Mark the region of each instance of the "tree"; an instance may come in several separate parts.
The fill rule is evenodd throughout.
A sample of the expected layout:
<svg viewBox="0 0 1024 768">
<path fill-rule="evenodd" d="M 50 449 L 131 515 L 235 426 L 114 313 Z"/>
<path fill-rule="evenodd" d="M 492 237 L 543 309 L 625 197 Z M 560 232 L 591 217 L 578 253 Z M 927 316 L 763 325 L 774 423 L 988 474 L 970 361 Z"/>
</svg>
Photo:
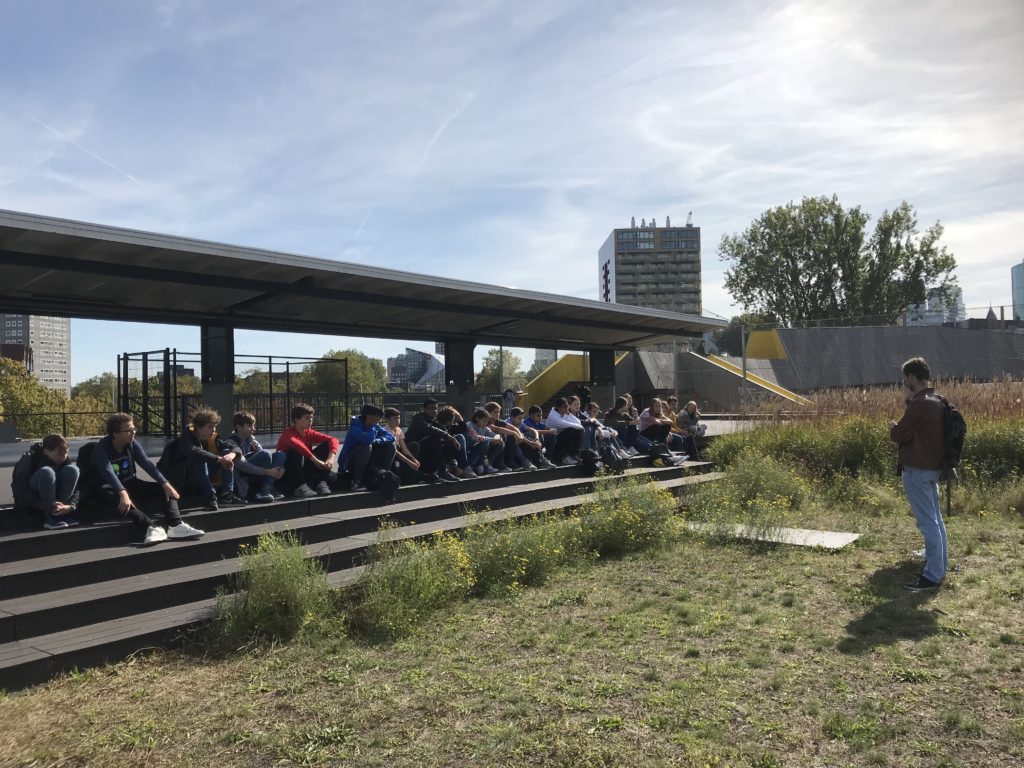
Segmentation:
<svg viewBox="0 0 1024 768">
<path fill-rule="evenodd" d="M 766 211 L 741 234 L 722 236 L 718 251 L 720 258 L 729 264 L 724 286 L 745 309 L 774 315 L 785 326 L 820 320 L 840 321 L 852 324 L 885 324 L 894 322 L 909 305 L 925 302 L 928 290 L 936 287 L 947 302 L 956 283 L 952 273 L 956 266 L 955 258 L 938 242 L 944 230 L 938 222 L 920 234 L 914 208 L 904 201 L 891 212 L 885 210 L 877 221 L 873 234 L 867 238 L 866 227 L 870 217 L 857 206 L 845 211 L 836 197 L 804 198 L 800 204 L 791 203 Z"/>
<path fill-rule="evenodd" d="M 382 360 L 370 357 L 354 348 L 340 351 L 330 351 L 310 367 L 308 384 L 317 392 L 328 394 L 345 394 L 345 366 L 332 362 L 341 359 L 347 359 L 348 391 L 355 393 L 374 393 L 386 391 L 386 370 Z"/>
<path fill-rule="evenodd" d="M 539 360 L 536 357 L 530 369 L 526 373 L 525 378 L 527 382 L 531 381 L 550 366 L 550 363 L 546 362 L 543 358 Z"/>
<path fill-rule="evenodd" d="M 519 389 L 527 382 L 526 374 L 521 370 L 522 360 L 507 350 L 492 348 L 486 353 L 481 371 L 476 377 L 475 388 L 481 394 L 497 394 L 507 389 Z"/>
<path fill-rule="evenodd" d="M 731 355 L 742 356 L 743 332 L 744 327 L 748 336 L 751 330 L 775 324 L 774 319 L 769 314 L 754 312 L 749 312 L 732 317 L 727 327 L 713 332 L 712 338 L 719 351 Z"/>
<path fill-rule="evenodd" d="M 72 398 L 87 397 L 105 403 L 105 407 L 111 410 L 116 409 L 117 393 L 117 377 L 115 373 L 106 372 L 92 377 L 73 386 L 71 392 Z"/>
<path fill-rule="evenodd" d="M 60 432 L 62 428 L 62 420 L 59 414 L 66 408 L 67 401 L 63 393 L 46 387 L 31 375 L 23 364 L 6 358 L 0 358 L 0 403 L 5 419 L 13 423 L 22 437 L 40 437 L 51 432 Z M 32 414 L 26 416 L 20 414 Z"/>
</svg>

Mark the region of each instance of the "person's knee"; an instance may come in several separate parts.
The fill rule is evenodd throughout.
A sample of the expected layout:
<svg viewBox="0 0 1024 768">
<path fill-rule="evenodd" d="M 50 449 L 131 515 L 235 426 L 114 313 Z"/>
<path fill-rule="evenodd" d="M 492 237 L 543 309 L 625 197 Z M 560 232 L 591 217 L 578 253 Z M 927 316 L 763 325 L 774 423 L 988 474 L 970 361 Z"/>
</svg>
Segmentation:
<svg viewBox="0 0 1024 768">
<path fill-rule="evenodd" d="M 68 464 L 60 469 L 56 476 L 59 478 L 65 478 L 77 480 L 80 475 L 80 470 L 78 466 L 74 464 Z"/>
<path fill-rule="evenodd" d="M 35 483 L 51 485 L 56 482 L 57 475 L 52 467 L 42 467 L 33 474 L 32 479 Z"/>
</svg>

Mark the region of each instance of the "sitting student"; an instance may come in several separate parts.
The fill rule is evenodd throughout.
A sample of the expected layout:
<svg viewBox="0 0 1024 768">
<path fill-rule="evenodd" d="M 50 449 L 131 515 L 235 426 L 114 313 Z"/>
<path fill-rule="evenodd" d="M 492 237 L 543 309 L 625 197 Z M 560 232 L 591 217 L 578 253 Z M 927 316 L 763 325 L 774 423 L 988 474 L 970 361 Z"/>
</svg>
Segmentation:
<svg viewBox="0 0 1024 768">
<path fill-rule="evenodd" d="M 282 478 L 284 474 L 285 454 L 277 451 L 273 452 L 263 448 L 254 436 L 255 428 L 255 417 L 250 413 L 241 410 L 233 415 L 233 432 L 229 440 L 240 449 L 241 455 L 235 463 L 234 472 L 234 481 L 236 494 L 243 499 L 247 499 L 249 492 L 249 478 L 254 477 L 260 478 L 260 483 L 255 495 L 255 500 L 262 503 L 267 503 L 284 498 L 283 494 L 275 493 L 274 482 Z"/>
<path fill-rule="evenodd" d="M 502 421 L 501 416 L 502 407 L 500 403 L 491 400 L 482 407 L 489 415 L 489 427 L 496 433 L 502 436 L 506 448 L 501 455 L 495 468 L 502 472 L 507 472 L 516 469 L 536 469 L 532 462 L 528 461 L 523 453 L 521 445 L 525 439 L 519 428 L 515 425 Z"/>
<path fill-rule="evenodd" d="M 447 431 L 455 439 L 455 444 L 447 444 L 445 450 L 449 465 L 449 471 L 461 478 L 472 478 L 476 476 L 474 472 L 469 465 L 465 422 L 460 412 L 452 406 L 448 405 L 440 409 L 437 416 L 437 424 Z"/>
<path fill-rule="evenodd" d="M 700 457 L 695 438 L 702 433 L 703 425 L 698 424 L 701 415 L 695 401 L 691 400 L 684 407 L 676 419 L 676 425 L 681 430 L 684 441 L 684 450 L 692 460 L 699 461 Z"/>
<path fill-rule="evenodd" d="M 577 456 L 582 443 L 584 428 L 578 419 L 569 412 L 569 404 L 566 399 L 561 397 L 556 400 L 545 421 L 547 426 L 556 430 L 557 434 L 556 442 L 551 457 L 552 463 L 571 466 L 579 463 Z"/>
<path fill-rule="evenodd" d="M 685 437 L 682 429 L 678 426 L 677 421 L 678 398 L 673 394 L 663 400 L 663 410 L 664 416 L 672 422 L 671 434 L 676 437 L 670 438 L 678 444 L 680 450 L 683 450 L 685 446 Z"/>
<path fill-rule="evenodd" d="M 397 408 L 389 407 L 384 410 L 382 426 L 394 436 L 396 449 L 395 460 L 391 466 L 399 477 L 403 485 L 408 485 L 418 481 L 419 475 L 420 463 L 417 458 L 419 451 L 419 443 L 407 441 L 400 426 L 401 414 Z"/>
<path fill-rule="evenodd" d="M 428 481 L 458 482 L 459 478 L 452 474 L 448 467 L 446 456 L 446 446 L 450 446 L 454 450 L 458 450 L 459 444 L 455 437 L 437 423 L 438 401 L 429 396 L 424 402 L 422 412 L 413 417 L 406 432 L 406 440 L 419 443 L 420 449 L 419 458 L 422 470 L 427 476 Z"/>
<path fill-rule="evenodd" d="M 44 528 L 51 530 L 65 528 L 79 523 L 73 516 L 77 509 L 79 469 L 69 458 L 69 444 L 61 434 L 50 434 L 34 445 L 19 459 L 14 468 L 11 484 L 15 506 L 43 514 Z"/>
<path fill-rule="evenodd" d="M 545 423 L 541 406 L 533 405 L 529 407 L 527 418 L 523 420 L 522 425 L 532 430 L 542 442 L 547 457 L 553 453 L 557 435 L 557 430 L 548 427 Z"/>
<path fill-rule="evenodd" d="M 578 393 L 568 397 L 569 414 L 579 420 L 584 429 L 581 448 L 594 449 L 597 447 L 597 439 L 595 435 L 596 427 L 587 417 L 582 411 L 582 402 Z"/>
<path fill-rule="evenodd" d="M 642 412 L 639 417 L 640 435 L 654 442 L 666 443 L 673 450 L 682 448 L 681 438 L 677 441 L 673 439 L 680 437 L 671 435 L 672 422 L 666 418 L 663 412 L 663 402 L 658 398 L 653 398 L 649 407 Z"/>
<path fill-rule="evenodd" d="M 276 449 L 286 454 L 283 477 L 280 482 L 286 492 L 298 498 L 309 498 L 317 495 L 326 496 L 332 494 L 327 480 L 335 466 L 340 442 L 335 438 L 312 429 L 315 410 L 308 404 L 300 403 L 292 408 L 291 415 L 292 425 L 286 428 L 279 438 Z"/>
<path fill-rule="evenodd" d="M 524 439 L 512 445 L 515 449 L 515 457 L 521 468 L 530 471 L 540 468 L 549 468 L 554 466 L 544 455 L 543 443 L 536 431 L 525 424 L 525 413 L 522 408 L 514 407 L 510 411 L 510 415 L 506 423 L 520 431 Z M 506 449 L 506 459 L 508 459 L 508 449 Z"/>
<path fill-rule="evenodd" d="M 629 413 L 629 402 L 625 396 L 619 396 L 613 406 L 604 416 L 604 423 L 618 432 L 621 441 L 627 453 L 631 456 L 637 456 L 640 452 L 636 444 L 639 437 L 638 420 Z M 645 445 L 641 446 L 646 452 L 650 447 L 650 442 L 643 438 Z"/>
<path fill-rule="evenodd" d="M 225 504 L 240 504 L 246 502 L 234 493 L 234 459 L 241 455 L 241 449 L 232 443 L 220 438 L 215 430 L 221 421 L 219 413 L 209 408 L 195 412 L 189 426 L 178 440 L 172 467 L 182 468 L 184 483 L 185 491 L 201 493 L 206 500 L 205 510 L 216 511 L 220 508 L 218 502 Z"/>
<path fill-rule="evenodd" d="M 390 470 L 395 460 L 396 448 L 395 436 L 379 423 L 384 415 L 384 410 L 374 404 L 363 404 L 360 415 L 352 418 L 339 459 L 339 464 L 343 471 L 351 472 L 352 481 L 351 491 L 363 491 L 367 489 L 369 481 L 377 470 Z"/>
<path fill-rule="evenodd" d="M 466 432 L 469 464 L 477 475 L 494 474 L 499 471 L 492 464 L 504 453 L 504 442 L 501 436 L 489 428 L 490 416 L 484 409 L 477 409 L 474 413 L 472 419 L 466 423 Z"/>
<path fill-rule="evenodd" d="M 600 446 L 606 442 L 610 444 L 614 452 L 619 458 L 624 459 L 629 458 L 629 456 L 620 440 L 618 431 L 607 426 L 599 420 L 600 408 L 596 402 L 590 401 L 584 409 L 587 418 L 595 427 L 595 437 L 597 445 Z"/>
<path fill-rule="evenodd" d="M 178 505 L 179 493 L 149 458 L 141 446 L 134 439 L 136 431 L 131 414 L 117 413 L 109 417 L 106 424 L 107 435 L 93 444 L 88 468 L 80 465 L 83 479 L 83 498 L 104 512 L 115 510 L 130 519 L 144 536 L 142 545 L 150 545 L 170 539 L 175 540 L 197 538 L 205 533 L 181 520 Z M 158 526 L 137 505 L 158 502 L 162 504 L 167 529 Z M 155 482 L 143 481 L 137 477 L 137 467 L 141 467 Z M 87 446 L 79 454 L 80 462 Z"/>
</svg>

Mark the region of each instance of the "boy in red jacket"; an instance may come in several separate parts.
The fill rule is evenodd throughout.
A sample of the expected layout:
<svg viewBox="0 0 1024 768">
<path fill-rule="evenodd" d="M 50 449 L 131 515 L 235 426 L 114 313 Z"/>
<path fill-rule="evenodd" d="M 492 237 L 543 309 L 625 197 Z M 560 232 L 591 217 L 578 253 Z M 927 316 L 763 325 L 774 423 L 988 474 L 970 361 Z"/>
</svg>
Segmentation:
<svg viewBox="0 0 1024 768">
<path fill-rule="evenodd" d="M 326 496 L 332 494 L 327 482 L 329 475 L 334 470 L 340 442 L 335 438 L 312 429 L 314 410 L 309 404 L 299 403 L 291 411 L 292 426 L 286 428 L 278 440 L 276 450 L 286 453 L 285 470 L 281 483 L 287 492 L 298 498 L 309 498 L 317 495 Z"/>
</svg>

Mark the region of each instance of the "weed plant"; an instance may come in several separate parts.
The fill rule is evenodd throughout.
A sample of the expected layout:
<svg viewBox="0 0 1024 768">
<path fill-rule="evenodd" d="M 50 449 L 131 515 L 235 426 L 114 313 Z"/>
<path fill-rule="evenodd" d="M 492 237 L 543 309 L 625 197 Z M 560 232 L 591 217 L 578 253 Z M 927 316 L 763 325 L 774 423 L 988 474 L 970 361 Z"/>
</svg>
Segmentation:
<svg viewBox="0 0 1024 768">
<path fill-rule="evenodd" d="M 678 508 L 678 502 L 670 493 L 647 480 L 636 476 L 622 478 L 610 477 L 596 484 L 592 500 L 582 504 L 579 512 L 588 549 L 603 557 L 618 557 L 630 552 L 661 546 L 671 539 L 673 530 L 672 520 Z"/>
<path fill-rule="evenodd" d="M 512 519 L 494 522 L 486 512 L 479 515 L 476 521 L 464 531 L 464 542 L 470 561 L 475 581 L 473 593 L 480 596 L 512 595 L 523 587 L 540 585 L 546 582 L 550 575 L 567 564 L 584 560 L 588 557 L 587 540 L 581 518 L 575 514 L 569 517 L 545 516 L 534 519 Z"/>
<path fill-rule="evenodd" d="M 382 528 L 378 540 L 372 548 L 365 578 L 348 592 L 345 599 L 350 624 L 357 632 L 371 640 L 390 640 L 406 635 L 427 615 L 437 609 L 468 596 L 475 583 L 474 571 L 463 542 L 453 535 L 440 532 L 423 541 L 396 538 L 393 525 Z"/>
<path fill-rule="evenodd" d="M 329 593 L 323 569 L 318 560 L 305 559 L 301 543 L 292 533 L 269 533 L 261 535 L 254 549 L 243 547 L 240 557 L 240 569 L 234 580 L 234 591 L 219 590 L 211 627 L 215 646 L 230 649 L 267 642 L 287 641 L 297 636 L 307 624 L 325 615 L 330 607 Z"/>
</svg>

